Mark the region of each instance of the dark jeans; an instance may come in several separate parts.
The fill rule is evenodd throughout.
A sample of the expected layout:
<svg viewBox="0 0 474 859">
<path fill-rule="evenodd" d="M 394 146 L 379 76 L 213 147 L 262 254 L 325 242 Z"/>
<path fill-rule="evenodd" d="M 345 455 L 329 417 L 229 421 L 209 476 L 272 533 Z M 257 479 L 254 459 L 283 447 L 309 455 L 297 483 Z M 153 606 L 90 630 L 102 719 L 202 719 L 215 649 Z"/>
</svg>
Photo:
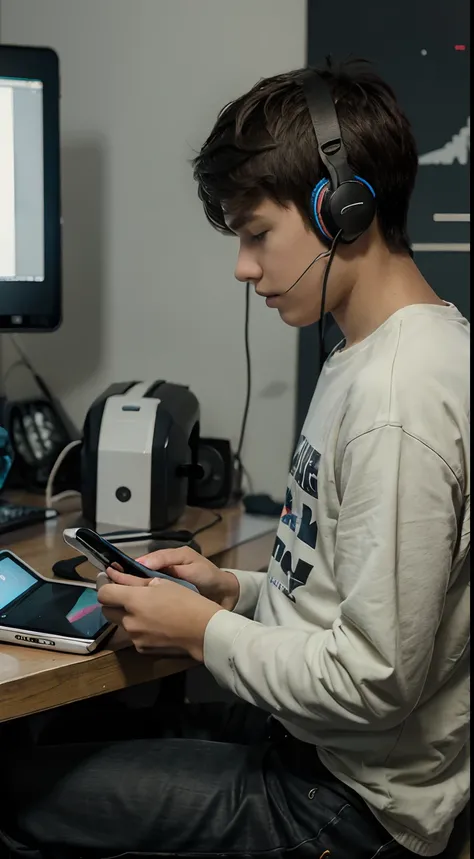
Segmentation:
<svg viewBox="0 0 474 859">
<path fill-rule="evenodd" d="M 394 842 L 355 793 L 339 782 L 321 765 L 315 748 L 286 736 L 279 724 L 257 709 L 243 704 L 229 706 L 221 704 L 189 705 L 160 711 L 104 710 L 99 702 L 86 706 L 76 705 L 58 713 L 57 720 L 30 748 L 2 740 L 0 851 L 7 845 L 6 856 L 34 859 L 100 859 L 104 857 L 173 856 L 213 857 L 217 856 L 328 859 L 387 859 L 412 856 Z"/>
</svg>

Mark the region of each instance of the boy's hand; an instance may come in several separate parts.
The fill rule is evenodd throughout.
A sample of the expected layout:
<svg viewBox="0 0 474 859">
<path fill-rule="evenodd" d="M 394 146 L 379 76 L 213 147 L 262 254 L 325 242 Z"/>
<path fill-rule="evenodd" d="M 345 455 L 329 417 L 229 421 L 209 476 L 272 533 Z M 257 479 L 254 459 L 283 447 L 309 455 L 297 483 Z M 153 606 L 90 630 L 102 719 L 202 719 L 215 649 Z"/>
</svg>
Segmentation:
<svg viewBox="0 0 474 859">
<path fill-rule="evenodd" d="M 122 626 L 139 652 L 143 653 L 161 648 L 177 647 L 186 651 L 197 661 L 203 662 L 204 635 L 207 625 L 214 614 L 221 610 L 215 603 L 188 589 L 168 581 L 156 578 L 148 581 L 139 579 L 132 584 L 144 584 L 148 587 L 131 587 L 124 584 L 103 584 L 98 593 L 98 600 L 102 604 L 105 617 L 112 623 Z M 115 576 L 124 576 L 114 570 L 110 570 Z"/>
<path fill-rule="evenodd" d="M 238 581 L 233 573 L 218 568 L 210 561 L 188 546 L 180 548 L 159 550 L 138 558 L 137 561 L 152 571 L 161 571 L 178 579 L 190 582 L 197 588 L 200 594 L 227 610 L 232 611 L 237 603 L 240 590 Z M 113 581 L 122 584 L 145 586 L 149 584 L 153 579 L 148 580 L 119 573 L 110 568 L 107 572 Z"/>
</svg>

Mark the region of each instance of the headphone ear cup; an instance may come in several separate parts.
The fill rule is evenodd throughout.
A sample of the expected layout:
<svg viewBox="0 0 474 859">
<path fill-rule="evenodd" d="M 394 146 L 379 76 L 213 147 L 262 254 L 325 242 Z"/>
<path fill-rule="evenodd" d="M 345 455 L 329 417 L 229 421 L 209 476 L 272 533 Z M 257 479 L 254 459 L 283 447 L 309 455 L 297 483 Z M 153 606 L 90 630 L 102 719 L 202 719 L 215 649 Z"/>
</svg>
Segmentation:
<svg viewBox="0 0 474 859">
<path fill-rule="evenodd" d="M 341 240 L 345 243 L 350 243 L 354 241 L 369 228 L 375 216 L 376 211 L 375 194 L 369 185 L 363 180 L 354 179 L 342 183 L 323 205 L 328 208 L 324 212 L 324 218 L 326 225 L 335 227 L 336 233 L 342 230 Z"/>
<path fill-rule="evenodd" d="M 318 231 L 325 241 L 332 241 L 334 236 L 327 221 L 327 215 L 330 214 L 327 202 L 328 198 L 332 196 L 330 189 L 330 183 L 328 179 L 323 179 L 313 189 L 311 201 L 311 219 Z"/>
</svg>

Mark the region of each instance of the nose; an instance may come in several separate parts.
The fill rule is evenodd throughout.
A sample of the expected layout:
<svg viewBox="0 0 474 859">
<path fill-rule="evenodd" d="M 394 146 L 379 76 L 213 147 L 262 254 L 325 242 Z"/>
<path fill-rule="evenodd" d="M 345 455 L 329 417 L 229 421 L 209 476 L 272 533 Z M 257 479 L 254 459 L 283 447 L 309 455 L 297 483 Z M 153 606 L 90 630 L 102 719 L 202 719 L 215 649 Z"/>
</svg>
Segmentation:
<svg viewBox="0 0 474 859">
<path fill-rule="evenodd" d="M 247 249 L 241 246 L 239 252 L 234 273 L 236 279 L 242 283 L 251 282 L 255 284 L 262 278 L 262 271 L 261 267 L 256 260 L 251 252 Z"/>
</svg>

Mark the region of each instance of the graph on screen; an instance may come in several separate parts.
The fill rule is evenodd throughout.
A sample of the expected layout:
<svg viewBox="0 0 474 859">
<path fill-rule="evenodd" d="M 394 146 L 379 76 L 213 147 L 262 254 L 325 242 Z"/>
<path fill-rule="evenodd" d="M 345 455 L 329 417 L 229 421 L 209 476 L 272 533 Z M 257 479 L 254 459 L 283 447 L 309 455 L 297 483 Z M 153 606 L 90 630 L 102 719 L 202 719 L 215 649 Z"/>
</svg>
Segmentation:
<svg viewBox="0 0 474 859">
<path fill-rule="evenodd" d="M 421 169 L 436 168 L 443 170 L 447 168 L 465 168 L 469 166 L 470 158 L 470 117 L 467 117 L 466 123 L 454 134 L 441 147 L 426 151 L 419 156 L 419 164 Z M 418 242 L 413 245 L 415 251 L 428 252 L 453 252 L 470 253 L 470 241 L 431 241 L 429 242 Z M 466 211 L 432 211 L 433 222 L 437 224 L 470 224 L 470 213 Z M 457 181 L 468 185 L 469 181 L 468 170 L 465 176 L 457 174 Z M 434 187 L 437 188 L 436 172 L 433 172 Z M 423 182 L 423 173 L 421 179 Z"/>
<path fill-rule="evenodd" d="M 419 164 L 422 166 L 433 166 L 452 165 L 457 162 L 464 167 L 468 164 L 470 152 L 470 117 L 468 117 L 465 125 L 448 141 L 440 148 L 423 154 L 419 158 Z"/>
</svg>

